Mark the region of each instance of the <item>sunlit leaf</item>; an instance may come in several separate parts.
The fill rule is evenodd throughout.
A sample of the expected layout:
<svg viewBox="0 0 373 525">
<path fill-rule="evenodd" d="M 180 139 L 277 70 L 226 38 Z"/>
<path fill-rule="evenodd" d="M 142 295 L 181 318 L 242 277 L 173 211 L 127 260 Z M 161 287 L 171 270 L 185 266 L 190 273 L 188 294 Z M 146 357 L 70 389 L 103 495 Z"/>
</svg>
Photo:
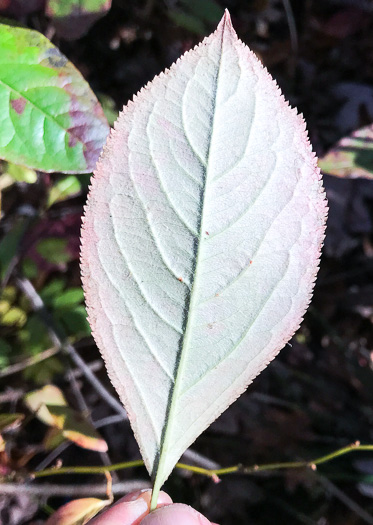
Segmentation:
<svg viewBox="0 0 373 525">
<path fill-rule="evenodd" d="M 27 320 L 27 315 L 25 311 L 18 307 L 11 307 L 1 316 L 0 321 L 3 326 L 12 326 L 23 327 Z"/>
<path fill-rule="evenodd" d="M 60 51 L 56 48 L 40 33 L 27 29 L 0 24 L 0 113 L 1 117 L 0 136 L 0 157 L 12 162 L 43 171 L 51 172 L 56 171 L 78 173 L 90 172 L 95 165 L 108 132 L 108 124 L 99 103 L 82 76 Z"/>
<path fill-rule="evenodd" d="M 25 182 L 29 184 L 35 183 L 37 179 L 37 175 L 35 171 L 29 168 L 22 166 L 10 163 L 8 163 L 5 171 L 12 177 L 14 181 L 19 182 Z"/>
<path fill-rule="evenodd" d="M 92 450 L 104 452 L 108 450 L 107 443 L 101 437 L 93 426 L 80 414 L 68 406 L 65 398 L 61 390 L 52 385 L 47 385 L 39 390 L 26 394 L 25 398 L 25 402 L 29 409 L 33 411 L 39 419 L 49 426 L 56 428 L 61 431 L 63 437 L 72 441 L 80 447 Z"/>
<path fill-rule="evenodd" d="M 70 309 L 75 306 L 81 304 L 84 298 L 83 292 L 81 288 L 69 288 L 54 298 L 53 305 L 56 308 L 65 310 Z"/>
<path fill-rule="evenodd" d="M 51 426 L 55 426 L 55 422 L 53 417 L 46 406 L 47 404 L 50 406 L 67 406 L 66 400 L 61 390 L 57 387 L 53 385 L 47 385 L 41 389 L 26 394 L 24 399 L 28 408 L 37 415 L 38 419 L 47 425 Z"/>
<path fill-rule="evenodd" d="M 140 92 L 119 116 L 94 175 L 85 213 L 82 237 L 82 272 L 89 317 L 95 339 L 104 357 L 110 377 L 126 407 L 147 468 L 155 480 L 153 506 L 160 487 L 183 452 L 210 423 L 236 399 L 275 356 L 298 328 L 310 300 L 318 265 L 325 227 L 326 203 L 315 156 L 310 146 L 303 119 L 286 102 L 276 84 L 254 54 L 237 38 L 227 12 L 216 31 Z"/>
<path fill-rule="evenodd" d="M 350 136 L 342 138 L 326 155 L 319 160 L 319 166 L 324 173 L 344 178 L 366 178 L 373 179 L 373 125 L 369 125 L 353 132 Z"/>
<path fill-rule="evenodd" d="M 62 506 L 46 521 L 45 525 L 84 525 L 99 512 L 108 505 L 110 504 L 110 500 L 103 500 L 95 498 L 81 498 L 83 499 L 74 500 Z"/>
<path fill-rule="evenodd" d="M 49 194 L 48 201 L 48 206 L 50 206 L 57 202 L 61 201 L 78 194 L 81 189 L 81 185 L 78 177 L 71 175 L 61 180 L 57 181 L 51 189 Z"/>
</svg>

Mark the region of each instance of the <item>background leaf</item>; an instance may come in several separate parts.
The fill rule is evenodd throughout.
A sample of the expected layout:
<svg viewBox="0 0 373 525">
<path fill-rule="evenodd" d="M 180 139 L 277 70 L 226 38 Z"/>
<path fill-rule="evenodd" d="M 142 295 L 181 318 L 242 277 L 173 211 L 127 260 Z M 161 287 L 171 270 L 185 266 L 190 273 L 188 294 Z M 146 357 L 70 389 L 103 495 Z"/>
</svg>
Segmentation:
<svg viewBox="0 0 373 525">
<path fill-rule="evenodd" d="M 302 118 L 286 104 L 278 88 L 252 52 L 238 40 L 227 12 L 216 32 L 141 91 L 120 115 L 95 174 L 87 205 L 82 238 L 82 272 L 90 322 L 98 345 L 105 359 L 110 377 L 126 407 L 148 470 L 155 478 L 155 495 L 182 453 L 209 424 L 238 397 L 290 338 L 298 327 L 309 302 L 318 265 L 325 225 L 326 205 L 315 157 L 310 147 Z"/>
<path fill-rule="evenodd" d="M 26 29 L 0 24 L 0 112 L 1 116 L 0 139 L 0 157 L 9 161 L 46 172 L 87 173 L 94 168 L 109 129 L 106 118 L 97 99 L 82 76 L 60 51 L 56 48 L 40 33 Z"/>
<path fill-rule="evenodd" d="M 84 35 L 93 24 L 110 10 L 111 6 L 111 0 L 47 0 L 46 7 L 46 15 L 52 18 L 58 33 L 63 38 L 71 40 L 79 38 Z"/>
<path fill-rule="evenodd" d="M 99 512 L 109 504 L 110 504 L 110 500 L 103 500 L 95 498 L 81 498 L 83 499 L 74 500 L 62 506 L 46 521 L 46 525 L 84 525 Z"/>
<path fill-rule="evenodd" d="M 364 178 L 373 179 L 373 125 L 369 125 L 353 132 L 350 136 L 342 138 L 326 155 L 319 160 L 319 167 L 326 173 L 340 177 L 347 178 Z"/>
<path fill-rule="evenodd" d="M 29 409 L 35 413 L 36 417 L 47 425 L 60 430 L 63 437 L 72 441 L 79 446 L 88 449 L 102 452 L 106 452 L 108 448 L 106 442 L 101 437 L 93 426 L 80 414 L 68 406 L 65 398 L 61 390 L 57 387 L 53 385 L 47 385 L 41 389 L 31 392 L 25 395 L 25 402 Z"/>
</svg>

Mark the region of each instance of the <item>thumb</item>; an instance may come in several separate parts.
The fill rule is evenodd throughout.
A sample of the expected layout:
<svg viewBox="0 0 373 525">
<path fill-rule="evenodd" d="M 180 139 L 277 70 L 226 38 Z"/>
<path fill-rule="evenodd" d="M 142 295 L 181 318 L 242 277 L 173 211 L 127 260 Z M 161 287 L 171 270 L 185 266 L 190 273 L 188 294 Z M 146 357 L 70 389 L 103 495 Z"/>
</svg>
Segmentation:
<svg viewBox="0 0 373 525">
<path fill-rule="evenodd" d="M 141 521 L 141 525 L 214 525 L 198 512 L 189 506 L 182 504 L 174 504 L 172 505 L 157 509 L 147 516 Z"/>
</svg>

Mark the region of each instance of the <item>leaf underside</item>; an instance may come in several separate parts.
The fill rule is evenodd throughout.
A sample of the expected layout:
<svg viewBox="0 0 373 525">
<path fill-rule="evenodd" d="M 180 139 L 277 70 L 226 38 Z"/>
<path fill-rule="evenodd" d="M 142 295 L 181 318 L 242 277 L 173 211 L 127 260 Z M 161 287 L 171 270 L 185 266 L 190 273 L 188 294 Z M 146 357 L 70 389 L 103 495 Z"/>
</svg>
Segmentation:
<svg viewBox="0 0 373 525">
<path fill-rule="evenodd" d="M 93 170 L 109 131 L 107 120 L 97 99 L 82 76 L 67 58 L 40 33 L 27 29 L 0 24 L 0 158 L 32 168 L 47 172 L 85 173 Z"/>
<path fill-rule="evenodd" d="M 217 31 L 145 87 L 123 110 L 107 143 L 92 182 L 82 230 L 82 272 L 89 317 L 95 338 L 105 360 L 109 375 L 127 410 L 146 465 L 155 480 L 155 492 L 168 476 L 180 456 L 202 431 L 224 411 L 275 356 L 297 329 L 309 302 L 316 274 L 325 227 L 326 203 L 315 158 L 310 147 L 303 119 L 285 101 L 275 83 L 252 52 L 238 39 L 226 11 Z"/>
</svg>

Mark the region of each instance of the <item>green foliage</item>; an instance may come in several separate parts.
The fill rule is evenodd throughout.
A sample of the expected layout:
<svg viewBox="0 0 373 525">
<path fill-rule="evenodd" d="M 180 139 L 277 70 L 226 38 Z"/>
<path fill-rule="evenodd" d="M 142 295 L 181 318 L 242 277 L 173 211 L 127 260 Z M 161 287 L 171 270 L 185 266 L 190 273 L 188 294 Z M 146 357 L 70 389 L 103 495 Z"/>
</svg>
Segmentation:
<svg viewBox="0 0 373 525">
<path fill-rule="evenodd" d="M 2 124 L 0 128 L 0 157 L 9 161 L 46 172 L 60 171 L 70 173 L 85 173 L 93 169 L 109 130 L 107 122 L 100 105 L 82 76 L 60 51 L 38 32 L 27 29 L 0 24 L 0 112 L 2 116 Z"/>
<path fill-rule="evenodd" d="M 11 176 L 12 179 L 16 182 L 25 182 L 29 184 L 34 184 L 37 180 L 37 175 L 35 171 L 29 168 L 11 163 L 8 163 L 6 168 L 5 173 Z"/>
<path fill-rule="evenodd" d="M 105 12 L 110 8 L 111 0 L 63 0 L 65 1 L 57 0 L 47 0 L 47 5 L 46 9 L 48 16 L 57 17 L 61 17 L 76 16 L 80 13 L 92 13 Z"/>
<path fill-rule="evenodd" d="M 69 262 L 68 261 L 72 258 L 67 249 L 68 240 L 61 238 L 47 238 L 40 240 L 36 247 L 36 251 L 47 261 L 56 264 Z"/>
<path fill-rule="evenodd" d="M 48 207 L 53 205 L 54 203 L 62 201 L 79 193 L 81 189 L 81 184 L 78 177 L 70 175 L 56 182 L 51 189 L 49 193 L 48 202 Z"/>
</svg>

